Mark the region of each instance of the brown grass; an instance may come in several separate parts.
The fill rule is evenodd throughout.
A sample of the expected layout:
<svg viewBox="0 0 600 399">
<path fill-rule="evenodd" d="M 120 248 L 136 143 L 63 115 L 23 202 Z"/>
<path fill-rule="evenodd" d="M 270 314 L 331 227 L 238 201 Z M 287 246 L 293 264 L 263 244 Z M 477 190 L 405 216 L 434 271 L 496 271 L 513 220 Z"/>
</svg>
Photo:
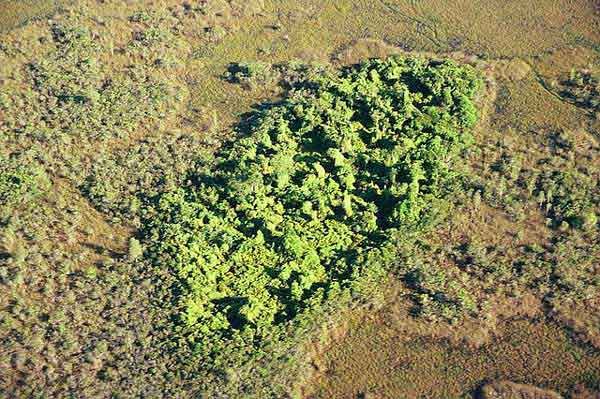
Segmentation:
<svg viewBox="0 0 600 399">
<path fill-rule="evenodd" d="M 453 346 L 446 342 L 427 339 L 403 340 L 404 333 L 399 325 L 389 326 L 384 319 L 385 315 L 375 315 L 367 322 L 354 327 L 336 349 L 326 354 L 325 370 L 317 385 L 317 392 L 310 398 L 357 398 L 367 394 L 374 398 L 456 398 L 468 396 L 476 391 L 484 381 L 502 379 L 537 385 L 566 393 L 574 384 L 597 379 L 600 371 L 600 353 L 581 347 L 556 324 L 540 321 L 514 320 L 502 324 L 494 341 L 475 350 L 462 346 Z"/>
</svg>

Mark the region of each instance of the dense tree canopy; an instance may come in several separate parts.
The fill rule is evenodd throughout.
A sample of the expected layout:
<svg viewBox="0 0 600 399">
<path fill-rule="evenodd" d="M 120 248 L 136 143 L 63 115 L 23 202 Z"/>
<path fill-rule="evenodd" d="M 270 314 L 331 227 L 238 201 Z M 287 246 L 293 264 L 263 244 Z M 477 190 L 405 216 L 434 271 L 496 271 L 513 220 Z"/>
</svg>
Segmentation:
<svg viewBox="0 0 600 399">
<path fill-rule="evenodd" d="M 469 130 L 478 119 L 473 98 L 480 84 L 472 67 L 458 65 L 453 62 L 400 57 L 383 60 L 373 60 L 337 73 L 324 73 L 310 81 L 300 83 L 287 99 L 259 113 L 251 124 L 249 133 L 222 151 L 211 171 L 196 176 L 192 185 L 161 195 L 146 211 L 145 243 L 148 255 L 157 267 L 169 269 L 176 277 L 173 288 L 180 330 L 199 356 L 214 359 L 222 357 L 224 347 L 241 346 L 239 353 L 254 353 L 266 338 L 278 340 L 278 331 L 301 315 L 309 314 L 322 304 L 342 293 L 360 291 L 359 283 L 364 276 L 373 276 L 384 272 L 382 265 L 368 260 L 370 252 L 389 243 L 394 235 L 427 225 L 435 216 L 449 180 L 453 177 L 452 162 L 470 140 Z"/>
</svg>

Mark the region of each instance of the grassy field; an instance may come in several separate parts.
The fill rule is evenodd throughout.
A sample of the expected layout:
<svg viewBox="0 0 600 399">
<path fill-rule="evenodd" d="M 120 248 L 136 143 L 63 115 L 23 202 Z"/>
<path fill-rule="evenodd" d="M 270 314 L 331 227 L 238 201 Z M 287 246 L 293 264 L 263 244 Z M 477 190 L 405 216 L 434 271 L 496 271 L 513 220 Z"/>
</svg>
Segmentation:
<svg viewBox="0 0 600 399">
<path fill-rule="evenodd" d="M 42 18 L 50 16 L 60 9 L 61 5 L 65 2 L 50 0 L 46 1 L 28 0 L 4 0 L 0 2 L 0 10 L 2 10 L 2 14 L 0 16 L 0 29 L 3 31 L 7 31 L 23 25 L 35 18 Z"/>
<path fill-rule="evenodd" d="M 317 392 L 312 397 L 343 398 L 367 397 L 386 398 L 419 397 L 454 398 L 470 398 L 477 393 L 483 382 L 498 380 L 512 380 L 544 387 L 566 394 L 577 384 L 594 384 L 597 380 L 597 371 L 600 366 L 600 357 L 598 352 L 578 346 L 559 326 L 547 321 L 514 320 L 501 324 L 498 329 L 498 337 L 476 349 L 420 338 L 407 339 L 404 331 L 397 326 L 389 325 L 383 317 L 390 316 L 384 313 L 362 325 L 355 325 L 340 343 L 340 348 L 329 353 L 323 365 L 326 376 L 318 385 Z"/>
<path fill-rule="evenodd" d="M 193 179 L 209 170 L 224 143 L 247 133 L 247 116 L 285 98 L 293 86 L 322 69 L 334 70 L 369 59 L 398 54 L 446 57 L 474 66 L 487 80 L 478 102 L 480 116 L 471 145 L 452 166 L 458 177 L 444 218 L 417 235 L 397 256 L 373 299 L 324 310 L 319 322 L 301 343 L 214 378 L 237 391 L 212 386 L 220 395 L 325 398 L 472 397 L 484 382 L 505 379 L 551 388 L 568 397 L 577 387 L 600 392 L 600 39 L 600 9 L 596 1 L 573 0 L 499 1 L 394 0 L 361 1 L 267 0 L 190 2 L 171 0 L 135 2 L 82 0 L 72 2 L 0 1 L 0 287 L 0 397 L 194 397 L 207 390 L 198 374 L 204 365 L 192 362 L 181 347 L 172 345 L 173 298 L 171 269 L 151 267 L 146 254 L 154 248 L 147 232 L 156 215 L 148 200 L 199 183 Z"/>
</svg>

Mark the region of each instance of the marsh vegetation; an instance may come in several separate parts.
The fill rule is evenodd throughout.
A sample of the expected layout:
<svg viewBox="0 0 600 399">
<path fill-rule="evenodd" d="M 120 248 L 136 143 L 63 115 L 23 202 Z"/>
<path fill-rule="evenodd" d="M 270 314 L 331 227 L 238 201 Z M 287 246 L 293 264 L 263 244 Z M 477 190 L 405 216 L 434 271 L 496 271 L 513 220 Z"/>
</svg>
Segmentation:
<svg viewBox="0 0 600 399">
<path fill-rule="evenodd" d="M 598 88 L 600 25 L 594 2 L 534 1 L 526 14 L 517 3 L 451 1 L 186 1 L 130 2 L 84 0 L 76 2 L 1 2 L 0 79 L 0 396 L 15 397 L 466 397 L 483 392 L 482 384 L 498 379 L 537 385 L 574 397 L 600 391 L 600 163 Z"/>
</svg>

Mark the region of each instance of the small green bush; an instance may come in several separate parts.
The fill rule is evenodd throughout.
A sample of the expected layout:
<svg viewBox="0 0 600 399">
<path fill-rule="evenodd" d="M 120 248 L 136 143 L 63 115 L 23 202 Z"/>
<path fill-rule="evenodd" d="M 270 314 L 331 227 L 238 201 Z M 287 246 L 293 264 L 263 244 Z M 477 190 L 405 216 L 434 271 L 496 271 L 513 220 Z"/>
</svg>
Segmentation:
<svg viewBox="0 0 600 399">
<path fill-rule="evenodd" d="M 236 63 L 229 66 L 228 70 L 224 75 L 224 79 L 232 83 L 240 84 L 249 89 L 253 89 L 261 85 L 266 85 L 274 83 L 280 76 L 280 72 L 270 64 L 259 62 L 247 62 L 245 63 Z"/>
<path fill-rule="evenodd" d="M 9 211 L 13 207 L 22 205 L 38 195 L 46 189 L 50 183 L 44 171 L 40 166 L 21 157 L 2 157 L 0 154 L 0 217 L 5 211 Z"/>
</svg>

